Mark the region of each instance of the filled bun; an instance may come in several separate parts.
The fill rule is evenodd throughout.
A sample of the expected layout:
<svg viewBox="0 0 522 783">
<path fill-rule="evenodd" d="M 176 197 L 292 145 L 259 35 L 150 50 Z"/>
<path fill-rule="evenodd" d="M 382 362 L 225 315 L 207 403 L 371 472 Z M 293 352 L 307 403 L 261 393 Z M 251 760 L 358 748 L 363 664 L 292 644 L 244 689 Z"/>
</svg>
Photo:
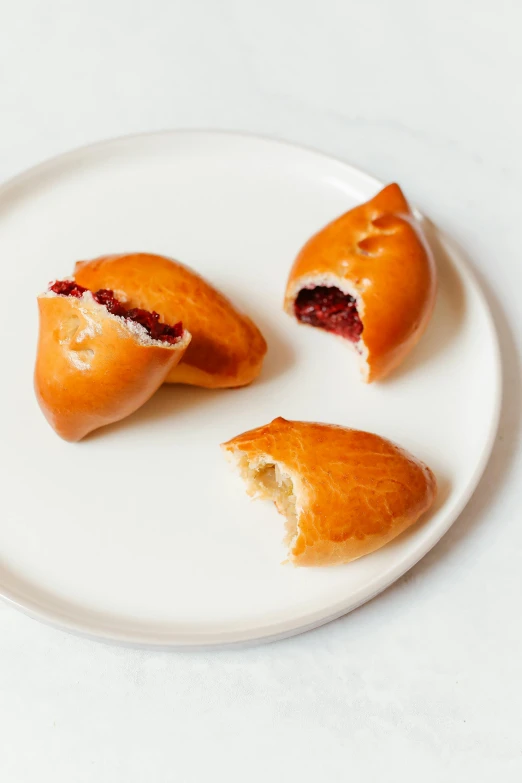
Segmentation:
<svg viewBox="0 0 522 783">
<path fill-rule="evenodd" d="M 429 321 L 434 305 L 436 293 L 436 268 L 431 252 L 399 186 L 391 184 L 378 193 L 373 199 L 347 212 L 314 235 L 304 246 L 295 260 L 287 284 L 284 309 L 300 322 L 321 328 L 343 337 L 354 345 L 360 358 L 363 378 L 368 382 L 384 378 L 401 362 L 419 340 Z"/>
<path fill-rule="evenodd" d="M 95 429 L 119 420 L 132 413 L 151 397 L 183 355 L 190 342 L 190 335 L 179 323 L 172 326 L 159 322 L 157 314 L 140 311 L 126 312 L 111 291 L 99 291 L 94 294 L 70 281 L 61 281 L 54 284 L 49 291 L 38 297 L 40 327 L 34 380 L 37 399 L 45 417 L 58 434 L 66 440 L 77 441 Z M 127 315 L 114 315 L 116 311 Z"/>
<path fill-rule="evenodd" d="M 279 417 L 269 424 L 239 435 L 221 446 L 247 484 L 248 494 L 273 500 L 278 510 L 286 519 L 289 558 L 295 565 L 312 566 L 346 563 L 379 549 L 416 522 L 432 504 L 436 494 L 436 481 L 430 469 L 406 451 L 377 435 L 333 425 L 285 420 Z"/>
</svg>

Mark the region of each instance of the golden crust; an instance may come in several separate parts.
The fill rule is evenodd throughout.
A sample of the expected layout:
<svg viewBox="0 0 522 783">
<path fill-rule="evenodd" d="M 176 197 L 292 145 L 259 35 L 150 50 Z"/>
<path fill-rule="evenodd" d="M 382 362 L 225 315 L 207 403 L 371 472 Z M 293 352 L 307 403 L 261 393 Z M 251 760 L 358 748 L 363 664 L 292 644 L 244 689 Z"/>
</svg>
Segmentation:
<svg viewBox="0 0 522 783">
<path fill-rule="evenodd" d="M 292 421 L 279 417 L 269 424 L 237 436 L 221 446 L 237 461 L 246 458 L 252 470 L 271 462 L 291 479 L 296 502 L 297 522 L 296 534 L 291 545 L 290 554 L 293 564 L 306 566 L 345 563 L 377 550 L 415 523 L 432 504 L 436 494 L 436 479 L 429 468 L 404 450 L 387 440 L 376 435 L 333 425 Z"/>
<path fill-rule="evenodd" d="M 165 381 L 171 383 L 183 383 L 212 388 L 238 387 L 248 384 L 258 376 L 267 347 L 263 337 L 253 322 L 239 311 L 219 292 L 192 270 L 177 262 L 161 256 L 142 253 L 103 256 L 91 261 L 78 262 L 75 267 L 75 282 L 92 290 L 107 288 L 125 295 L 127 306 L 154 310 L 159 313 L 162 321 L 169 323 L 181 321 L 192 335 L 192 341 L 181 363 L 170 372 Z"/>
<path fill-rule="evenodd" d="M 285 310 L 293 317 L 295 299 L 302 288 L 317 285 L 335 286 L 356 297 L 359 315 L 363 324 L 362 341 L 364 345 L 363 356 L 367 363 L 367 382 L 381 379 L 397 366 L 419 340 L 427 325 L 433 309 L 436 295 L 436 268 L 431 252 L 400 188 L 396 183 L 386 187 L 371 200 L 349 211 L 325 227 L 309 240 L 297 256 L 289 276 L 285 298 Z"/>
<path fill-rule="evenodd" d="M 163 382 L 167 374 L 180 360 L 190 341 L 190 335 L 186 332 L 179 343 L 173 345 L 142 341 L 122 319 L 109 315 L 105 307 L 98 304 L 87 294 L 81 298 L 41 295 L 38 299 L 40 321 L 39 338 L 34 378 L 36 395 L 40 406 L 49 423 L 62 438 L 71 441 L 78 441 L 94 429 L 119 420 L 133 412 L 146 402 Z"/>
</svg>

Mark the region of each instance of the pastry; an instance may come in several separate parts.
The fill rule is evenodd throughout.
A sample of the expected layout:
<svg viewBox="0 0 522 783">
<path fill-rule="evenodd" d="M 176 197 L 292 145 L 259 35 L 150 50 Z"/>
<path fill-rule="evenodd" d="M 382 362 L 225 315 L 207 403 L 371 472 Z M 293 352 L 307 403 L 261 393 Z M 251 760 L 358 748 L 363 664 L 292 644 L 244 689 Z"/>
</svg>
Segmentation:
<svg viewBox="0 0 522 783">
<path fill-rule="evenodd" d="M 111 290 L 90 291 L 70 280 L 56 282 L 38 298 L 40 325 L 35 372 L 35 388 L 38 401 L 45 416 L 57 433 L 66 440 L 77 441 L 96 428 L 119 420 L 133 412 L 149 399 L 180 359 L 190 342 L 190 334 L 178 323 L 170 325 L 161 322 L 157 313 L 125 308 Z"/>
<path fill-rule="evenodd" d="M 289 421 L 279 417 L 269 424 L 242 434 L 222 445 L 227 456 L 245 480 L 249 494 L 273 500 L 278 510 L 286 519 L 289 559 L 296 565 L 310 566 L 346 563 L 379 549 L 416 522 L 432 504 L 436 493 L 436 482 L 433 474 L 427 466 L 391 442 L 377 435 L 337 426 L 317 423 Z"/>
<path fill-rule="evenodd" d="M 248 384 L 258 376 L 266 350 L 265 340 L 253 322 L 238 310 L 218 291 L 192 270 L 177 262 L 161 256 L 142 253 L 103 256 L 91 261 L 77 262 L 74 275 L 76 282 L 93 290 L 100 288 L 112 288 L 127 305 L 157 311 L 164 322 L 171 323 L 181 320 L 192 335 L 192 341 L 181 362 L 168 373 L 166 381 L 172 383 L 183 383 L 212 388 L 238 387 Z"/>
<path fill-rule="evenodd" d="M 362 377 L 368 382 L 383 378 L 401 362 L 421 337 L 431 316 L 436 296 L 436 268 L 431 252 L 399 186 L 391 184 L 378 193 L 373 199 L 349 211 L 322 229 L 307 242 L 295 260 L 287 284 L 284 309 L 299 321 L 334 333 L 354 344 L 361 361 Z"/>
</svg>

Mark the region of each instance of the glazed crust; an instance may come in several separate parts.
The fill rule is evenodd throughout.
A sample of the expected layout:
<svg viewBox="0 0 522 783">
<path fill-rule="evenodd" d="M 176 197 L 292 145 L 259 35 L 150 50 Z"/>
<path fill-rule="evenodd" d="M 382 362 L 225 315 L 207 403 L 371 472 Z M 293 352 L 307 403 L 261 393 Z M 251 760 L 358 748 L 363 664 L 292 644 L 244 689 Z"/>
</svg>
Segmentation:
<svg viewBox="0 0 522 783">
<path fill-rule="evenodd" d="M 377 435 L 333 425 L 285 420 L 280 417 L 266 425 L 245 433 L 223 444 L 222 448 L 239 464 L 246 459 L 253 470 L 267 463 L 273 463 L 292 480 L 297 512 L 297 531 L 290 550 L 290 556 L 295 565 L 313 566 L 346 563 L 377 550 L 415 523 L 432 504 L 436 494 L 436 480 L 430 469 L 406 451 Z"/>
<path fill-rule="evenodd" d="M 364 379 L 369 382 L 383 378 L 403 360 L 420 338 L 426 327 L 433 309 L 436 295 L 436 268 L 431 252 L 400 188 L 396 183 L 386 187 L 371 200 L 349 211 L 322 229 L 305 244 L 295 261 L 288 280 L 285 298 L 285 310 L 294 317 L 294 303 L 300 289 L 322 285 L 335 286 L 356 298 L 359 316 L 363 324 L 362 343 L 362 355 L 367 365 Z"/>
<path fill-rule="evenodd" d="M 40 326 L 34 380 L 37 399 L 45 417 L 58 434 L 67 441 L 78 441 L 93 430 L 126 417 L 146 402 L 163 382 L 167 374 L 180 360 L 190 341 L 190 336 L 186 331 L 179 342 L 173 345 L 156 343 L 143 344 L 122 319 L 109 315 L 105 307 L 96 303 L 90 296 L 81 298 L 41 295 L 38 299 Z"/>
<path fill-rule="evenodd" d="M 74 276 L 77 283 L 92 290 L 103 288 L 113 289 L 131 307 L 138 307 L 159 313 L 162 321 L 169 323 L 181 321 L 192 335 L 192 341 L 181 363 L 171 370 L 166 379 L 168 383 L 183 383 L 212 388 L 238 387 L 248 384 L 258 376 L 267 347 L 263 337 L 253 322 L 239 311 L 219 292 L 192 270 L 177 262 L 161 256 L 141 253 L 108 256 L 77 263 Z"/>
</svg>

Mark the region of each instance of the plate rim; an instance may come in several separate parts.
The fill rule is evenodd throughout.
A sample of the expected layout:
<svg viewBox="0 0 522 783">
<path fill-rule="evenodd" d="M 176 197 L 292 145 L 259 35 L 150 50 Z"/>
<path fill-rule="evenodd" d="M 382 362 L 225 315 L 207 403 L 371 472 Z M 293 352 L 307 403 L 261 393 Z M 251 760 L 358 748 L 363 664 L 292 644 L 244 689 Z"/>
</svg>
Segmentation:
<svg viewBox="0 0 522 783">
<path fill-rule="evenodd" d="M 111 630 L 81 617 L 79 621 L 70 615 L 0 584 L 0 597 L 6 604 L 47 625 L 91 640 L 143 649 L 172 650 L 208 649 L 228 647 L 240 647 L 276 641 L 311 630 L 347 614 L 383 592 L 415 565 L 437 544 L 459 517 L 474 493 L 490 459 L 500 420 L 503 393 L 502 360 L 498 334 L 494 318 L 486 296 L 472 265 L 453 239 L 435 224 L 437 235 L 452 251 L 451 261 L 479 300 L 491 337 L 495 373 L 494 404 L 487 437 L 474 470 L 446 522 L 438 527 L 420 546 L 390 569 L 385 580 L 372 592 L 342 600 L 325 613 L 324 608 L 297 615 L 291 620 L 281 620 L 238 632 L 232 629 L 220 632 L 168 631 L 162 634 L 128 630 L 114 625 Z M 104 147 L 160 137 L 202 136 L 248 140 L 291 149 L 338 165 L 346 172 L 355 174 L 377 189 L 385 185 L 381 180 L 359 167 L 316 148 L 268 135 L 226 129 L 176 128 L 119 135 L 72 148 L 35 164 L 0 183 L 0 202 L 9 195 L 9 191 L 59 165 L 70 163 L 81 154 L 102 152 Z M 416 213 L 422 217 L 423 213 L 414 207 Z"/>
</svg>

